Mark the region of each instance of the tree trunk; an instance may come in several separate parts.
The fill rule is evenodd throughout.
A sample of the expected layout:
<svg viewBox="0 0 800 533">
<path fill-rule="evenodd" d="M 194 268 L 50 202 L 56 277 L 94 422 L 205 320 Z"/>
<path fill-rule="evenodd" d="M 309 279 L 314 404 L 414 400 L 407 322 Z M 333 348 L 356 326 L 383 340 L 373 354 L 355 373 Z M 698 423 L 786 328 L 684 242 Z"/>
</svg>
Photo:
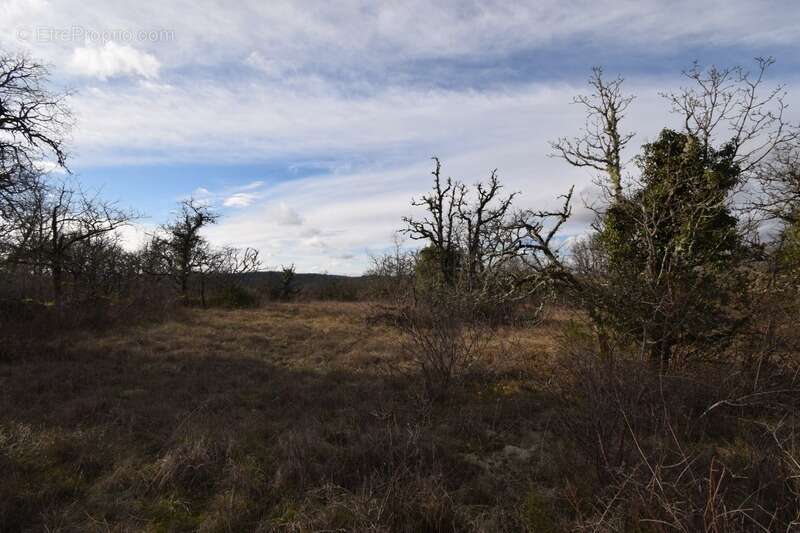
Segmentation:
<svg viewBox="0 0 800 533">
<path fill-rule="evenodd" d="M 181 297 L 185 305 L 188 300 L 188 274 L 185 270 L 180 273 L 180 285 Z"/>
<path fill-rule="evenodd" d="M 52 256 L 51 261 L 53 292 L 53 298 L 56 309 L 61 310 L 63 302 L 62 294 L 63 290 L 63 249 L 59 233 L 58 216 L 58 209 L 53 209 L 51 221 Z"/>
<path fill-rule="evenodd" d="M 55 252 L 52 263 L 52 271 L 53 293 L 54 303 L 57 309 L 61 310 L 63 303 L 63 261 L 59 252 Z"/>
</svg>

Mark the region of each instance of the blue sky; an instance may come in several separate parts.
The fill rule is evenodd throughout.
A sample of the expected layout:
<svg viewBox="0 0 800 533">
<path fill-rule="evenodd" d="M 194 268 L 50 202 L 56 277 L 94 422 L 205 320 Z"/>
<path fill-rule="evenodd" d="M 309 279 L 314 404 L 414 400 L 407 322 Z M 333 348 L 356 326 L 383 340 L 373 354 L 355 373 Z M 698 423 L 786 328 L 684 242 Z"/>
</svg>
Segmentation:
<svg viewBox="0 0 800 533">
<path fill-rule="evenodd" d="M 267 266 L 295 263 L 299 270 L 357 274 L 367 266 L 369 255 L 389 247 L 402 216 L 410 212 L 409 199 L 428 189 L 431 155 L 439 155 L 447 173 L 471 183 L 497 168 L 508 189 L 521 191 L 521 207 L 546 206 L 573 183 L 584 197 L 592 196 L 591 173 L 570 168 L 549 157 L 548 140 L 576 133 L 583 123 L 580 109 L 569 104 L 572 96 L 583 91 L 591 66 L 603 65 L 608 73 L 625 75 L 627 89 L 638 96 L 627 117 L 627 126 L 641 143 L 675 120 L 660 93 L 681 86 L 680 70 L 692 63 L 750 66 L 755 55 L 778 58 L 769 83 L 787 83 L 795 119 L 800 51 L 800 1 L 780 1 L 516 1 L 283 2 L 142 1 L 138 2 L 0 0 L 0 49 L 27 52 L 51 65 L 55 84 L 76 90 L 71 102 L 77 121 L 71 142 L 70 170 L 86 186 L 150 216 L 125 233 L 132 246 L 167 216 L 177 200 L 193 195 L 214 205 L 224 216 L 206 235 L 215 243 L 259 247 Z M 580 235 L 588 218 L 579 214 L 566 233 Z"/>
</svg>

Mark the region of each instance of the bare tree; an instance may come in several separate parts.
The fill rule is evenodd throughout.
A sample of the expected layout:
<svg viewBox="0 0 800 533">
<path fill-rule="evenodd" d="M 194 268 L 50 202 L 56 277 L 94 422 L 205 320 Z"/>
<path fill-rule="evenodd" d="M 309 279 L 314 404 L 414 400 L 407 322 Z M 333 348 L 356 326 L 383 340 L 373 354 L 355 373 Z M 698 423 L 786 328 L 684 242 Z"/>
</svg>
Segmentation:
<svg viewBox="0 0 800 533">
<path fill-rule="evenodd" d="M 437 255 L 437 260 L 444 284 L 449 285 L 454 282 L 459 243 L 458 238 L 460 229 L 459 209 L 463 206 L 466 189 L 463 184 L 448 177 L 444 182 L 441 177 L 441 164 L 438 158 L 434 157 L 435 167 L 432 173 L 434 180 L 433 189 L 430 194 L 422 196 L 420 200 L 412 200 L 412 206 L 425 207 L 426 215 L 420 220 L 404 216 L 403 220 L 407 227 L 401 230 L 414 240 L 424 240 L 429 242 L 432 249 Z"/>
<path fill-rule="evenodd" d="M 207 268 L 211 261 L 211 251 L 209 245 L 200 234 L 202 228 L 217 221 L 218 215 L 207 206 L 193 199 L 181 202 L 174 221 L 161 227 L 160 233 L 153 236 L 149 245 L 148 255 L 151 273 L 159 273 L 168 275 L 174 279 L 184 300 L 188 300 L 189 281 L 193 274 L 202 268 Z"/>
<path fill-rule="evenodd" d="M 554 241 L 563 225 L 568 221 L 572 213 L 571 203 L 574 189 L 572 186 L 565 195 L 561 196 L 564 200 L 561 209 L 557 211 L 527 210 L 518 214 L 515 223 L 518 234 L 517 238 L 521 249 L 526 252 L 523 257 L 531 269 L 532 273 L 538 276 L 546 274 L 548 278 L 562 281 L 568 284 L 574 284 L 573 280 L 559 253 L 557 245 Z"/>
<path fill-rule="evenodd" d="M 224 288 L 231 290 L 236 284 L 239 277 L 244 274 L 258 271 L 261 266 L 258 250 L 251 248 L 236 248 L 227 246 L 219 249 L 213 249 L 205 241 L 198 251 L 197 271 L 200 279 L 200 293 L 202 306 L 206 308 L 206 290 L 208 277 L 219 280 Z"/>
<path fill-rule="evenodd" d="M 88 197 L 81 191 L 62 186 L 55 190 L 48 214 L 50 231 L 48 256 L 53 282 L 53 289 L 55 304 L 60 307 L 62 303 L 62 285 L 65 262 L 71 249 L 77 244 L 98 238 L 128 224 L 135 217 L 132 213 L 119 209 L 115 204 L 103 201 L 96 197 Z"/>
<path fill-rule="evenodd" d="M 507 217 L 513 200 L 517 193 L 513 193 L 503 198 L 499 197 L 502 186 L 498 180 L 496 169 L 491 172 L 488 185 L 479 182 L 475 186 L 476 197 L 473 203 L 462 201 L 457 205 L 459 218 L 464 228 L 464 250 L 466 257 L 467 286 L 470 291 L 478 287 L 479 277 L 487 269 L 497 267 L 499 263 L 516 255 L 516 250 L 507 246 L 510 242 L 505 236 L 507 228 Z"/>
<path fill-rule="evenodd" d="M 415 268 L 418 259 L 416 250 L 404 249 L 402 235 L 398 232 L 393 235 L 393 246 L 389 252 L 379 255 L 370 255 L 372 265 L 366 270 L 365 275 L 369 280 L 370 291 L 373 297 L 377 299 L 399 302 L 410 296 L 414 280 Z"/>
<path fill-rule="evenodd" d="M 81 189 L 62 183 L 55 187 L 49 187 L 39 184 L 33 196 L 34 200 L 20 225 L 21 229 L 14 234 L 14 240 L 7 244 L 11 250 L 7 258 L 10 263 L 29 266 L 36 275 L 50 274 L 53 297 L 57 307 L 63 307 L 63 287 L 65 274 L 70 265 L 73 252 L 80 247 L 97 240 L 101 240 L 119 228 L 128 224 L 135 218 L 136 214 L 119 208 L 113 203 L 104 201 L 95 196 L 88 196 Z"/>
<path fill-rule="evenodd" d="M 419 201 L 412 201 L 412 205 L 424 207 L 426 211 L 422 219 L 403 218 L 407 226 L 403 231 L 413 239 L 427 241 L 428 246 L 421 251 L 417 259 L 418 274 L 426 278 L 430 277 L 430 267 L 436 263 L 436 274 L 445 288 L 457 288 L 472 293 L 479 300 L 486 301 L 495 299 L 501 295 L 505 298 L 513 293 L 509 286 L 510 272 L 520 251 L 511 220 L 512 204 L 518 193 L 503 195 L 497 171 L 492 171 L 487 182 L 478 182 L 472 188 L 448 177 L 446 184 L 442 185 L 440 161 L 434 157 L 435 164 L 433 190 Z"/>
<path fill-rule="evenodd" d="M 594 67 L 589 82 L 594 91 L 589 95 L 579 95 L 574 98 L 574 103 L 584 106 L 587 112 L 586 124 L 581 135 L 573 139 L 563 138 L 551 143 L 555 155 L 562 158 L 573 166 L 593 168 L 606 174 L 615 200 L 622 196 L 622 176 L 623 168 L 622 151 L 635 134 L 622 132 L 620 128 L 625 112 L 634 98 L 623 94 L 622 89 L 623 79 L 618 77 L 610 81 L 604 80 L 602 67 Z"/>
<path fill-rule="evenodd" d="M 559 196 L 563 201 L 560 208 L 556 210 L 525 210 L 516 215 L 513 225 L 520 258 L 525 266 L 516 280 L 517 286 L 526 286 L 529 293 L 542 292 L 551 289 L 571 297 L 576 305 L 586 311 L 595 329 L 603 355 L 608 355 L 610 351 L 608 330 L 601 302 L 595 289 L 602 284 L 597 283 L 580 270 L 580 264 L 575 262 L 575 254 L 562 254 L 563 238 L 561 231 L 572 215 L 572 201 L 575 187 L 571 187 L 566 194 Z"/>
<path fill-rule="evenodd" d="M 47 68 L 23 55 L 0 55 L 0 239 L 6 234 L 21 229 L 20 225 L 31 212 L 30 202 L 34 199 L 42 178 L 40 170 L 47 160 L 65 169 L 67 156 L 64 143 L 72 124 L 70 111 L 66 104 L 67 93 L 57 93 L 45 88 L 50 77 Z"/>
<path fill-rule="evenodd" d="M 776 149 L 798 138 L 800 131 L 797 125 L 789 122 L 785 115 L 788 105 L 784 100 L 786 93 L 783 84 L 770 89 L 764 87 L 766 73 L 776 60 L 772 58 L 756 58 L 756 68 L 754 73 L 739 66 L 724 68 L 712 66 L 704 70 L 696 63 L 683 74 L 692 84 L 676 93 L 662 94 L 672 105 L 673 111 L 682 116 L 685 132 L 697 137 L 707 151 L 725 145 L 732 150 L 734 162 L 745 176 Z"/>
<path fill-rule="evenodd" d="M 234 276 L 257 271 L 261 268 L 261 263 L 258 250 L 249 247 L 245 248 L 224 247 L 217 251 L 218 262 L 216 268 L 216 272 L 228 276 Z"/>
<path fill-rule="evenodd" d="M 771 157 L 764 160 L 755 168 L 755 176 L 759 183 L 760 188 L 753 202 L 752 206 L 763 214 L 768 220 L 775 221 L 786 226 L 792 226 L 800 224 L 800 144 L 796 143 L 782 145 L 775 149 Z"/>
</svg>

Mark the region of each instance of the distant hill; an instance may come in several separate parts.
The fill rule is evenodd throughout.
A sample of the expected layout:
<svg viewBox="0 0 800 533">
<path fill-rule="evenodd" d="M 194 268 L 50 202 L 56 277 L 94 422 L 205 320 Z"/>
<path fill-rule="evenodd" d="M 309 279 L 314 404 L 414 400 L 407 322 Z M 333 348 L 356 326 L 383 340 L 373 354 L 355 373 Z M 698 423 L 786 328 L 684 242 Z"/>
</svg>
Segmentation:
<svg viewBox="0 0 800 533">
<path fill-rule="evenodd" d="M 357 284 L 362 283 L 366 280 L 366 276 L 350 276 L 330 274 L 310 273 L 295 273 L 294 282 L 297 288 L 319 288 L 337 284 Z M 282 273 L 278 271 L 266 271 L 264 272 L 258 272 L 248 273 L 240 275 L 242 283 L 249 286 L 258 286 L 280 284 Z"/>
<path fill-rule="evenodd" d="M 294 278 L 292 287 L 300 298 L 307 298 L 343 300 L 356 300 L 367 285 L 368 278 L 364 276 L 352 276 L 312 273 L 296 273 Z M 280 287 L 282 273 L 277 271 L 268 271 L 242 274 L 238 277 L 243 285 L 260 292 L 270 292 Z"/>
</svg>

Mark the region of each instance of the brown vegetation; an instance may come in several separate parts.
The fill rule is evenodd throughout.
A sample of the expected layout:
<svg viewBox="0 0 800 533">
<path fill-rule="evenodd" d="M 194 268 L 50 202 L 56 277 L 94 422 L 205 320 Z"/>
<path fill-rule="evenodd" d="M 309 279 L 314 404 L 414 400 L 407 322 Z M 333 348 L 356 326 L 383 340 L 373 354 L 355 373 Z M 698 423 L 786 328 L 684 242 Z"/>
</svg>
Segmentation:
<svg viewBox="0 0 800 533">
<path fill-rule="evenodd" d="M 311 291 L 291 264 L 267 279 L 255 249 L 213 248 L 201 232 L 219 216 L 206 204 L 187 199 L 140 251 L 124 250 L 115 231 L 135 216 L 39 171 L 34 163 L 47 155 L 66 168 L 62 142 L 70 124 L 61 97 L 42 89 L 48 73 L 25 57 L 0 57 L 0 127 L 12 133 L 0 140 L 0 531 L 564 531 L 710 532 L 789 531 L 800 527 L 800 451 L 798 447 L 800 258 L 800 127 L 785 120 L 781 88 L 763 91 L 763 78 L 772 60 L 757 60 L 758 70 L 695 68 L 684 73 L 693 86 L 666 97 L 684 123 L 642 146 L 630 179 L 622 151 L 633 137 L 619 128 L 632 98 L 621 93 L 622 79 L 606 82 L 597 68 L 590 82 L 596 94 L 576 100 L 587 108 L 588 129 L 578 138 L 554 143 L 556 154 L 575 166 L 599 169 L 606 198 L 585 241 L 566 249 L 561 232 L 572 215 L 572 187 L 558 210 L 515 210 L 516 193 L 505 194 L 496 172 L 472 187 L 443 176 L 435 159 L 432 191 L 413 204 L 424 211 L 404 220 L 404 233 L 425 246 L 378 257 L 365 279 L 326 278 Z M 756 218 L 775 225 L 775 238 L 761 243 Z M 736 199 L 755 184 L 762 188 L 748 204 Z"/>
<path fill-rule="evenodd" d="M 494 369 L 473 375 L 450 402 L 435 406 L 414 401 L 409 381 L 386 371 L 386 362 L 402 359 L 398 334 L 388 326 L 366 325 L 364 304 L 274 304 L 259 310 L 225 311 L 184 311 L 181 317 L 161 323 L 125 327 L 116 332 L 62 334 L 38 345 L 42 351 L 0 365 L 0 460 L 2 464 L 0 527 L 3 531 L 35 530 L 66 531 L 226 531 L 259 530 L 308 531 L 329 528 L 420 531 L 441 531 L 472 528 L 495 530 L 503 524 L 511 531 L 520 528 L 518 509 L 527 494 L 536 494 L 534 468 L 546 451 L 532 435 L 546 419 L 535 415 L 545 406 L 524 382 L 532 370 L 541 340 L 519 331 L 485 352 Z M 520 456 L 504 452 L 504 448 L 519 450 Z"/>
</svg>

